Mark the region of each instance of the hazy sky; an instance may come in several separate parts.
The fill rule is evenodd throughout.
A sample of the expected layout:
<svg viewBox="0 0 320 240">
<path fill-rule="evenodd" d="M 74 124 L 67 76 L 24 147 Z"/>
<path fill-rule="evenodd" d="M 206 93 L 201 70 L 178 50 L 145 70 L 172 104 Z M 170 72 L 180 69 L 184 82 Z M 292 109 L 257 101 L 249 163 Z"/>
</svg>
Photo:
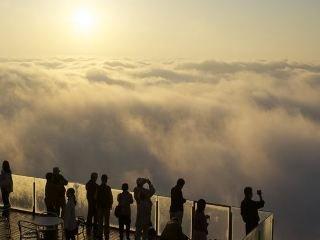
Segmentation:
<svg viewBox="0 0 320 240">
<path fill-rule="evenodd" d="M 212 58 L 224 60 L 246 60 L 263 59 L 274 60 L 285 59 L 303 61 L 319 61 L 320 51 L 319 43 L 320 39 L 320 17 L 319 13 L 320 1 L 316 0 L 219 0 L 94 0 L 87 1 L 72 0 L 0 0 L 0 51 L 2 56 L 17 57 L 64 55 L 97 55 L 117 57 L 132 57 L 163 58 L 178 57 L 203 59 Z"/>
</svg>

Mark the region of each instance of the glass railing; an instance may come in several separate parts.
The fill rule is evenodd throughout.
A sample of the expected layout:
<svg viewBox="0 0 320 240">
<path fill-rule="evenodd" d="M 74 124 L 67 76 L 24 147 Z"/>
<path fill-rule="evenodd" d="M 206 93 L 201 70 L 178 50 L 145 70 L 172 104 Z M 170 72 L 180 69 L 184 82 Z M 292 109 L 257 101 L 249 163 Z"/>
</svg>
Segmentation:
<svg viewBox="0 0 320 240">
<path fill-rule="evenodd" d="M 232 207 L 232 224 L 233 236 L 233 240 L 241 240 L 246 236 L 245 229 L 241 214 L 240 213 L 240 208 L 236 207 Z M 262 222 L 269 217 L 272 213 L 264 211 L 259 211 L 260 221 L 261 222 Z"/>
<path fill-rule="evenodd" d="M 213 240 L 242 240 L 245 236 L 244 227 L 239 208 L 228 206 L 208 203 L 206 209 L 206 214 L 210 216 L 208 231 L 208 239 Z M 14 189 L 11 199 L 12 207 L 16 209 L 37 213 L 46 211 L 44 200 L 45 194 L 45 179 L 29 177 L 17 175 L 13 175 Z M 160 235 L 169 219 L 170 198 L 168 197 L 154 195 L 152 199 L 153 204 L 152 213 L 152 222 L 158 233 Z M 75 189 L 77 201 L 76 211 L 79 216 L 87 216 L 87 205 L 85 185 L 77 183 L 69 183 L 67 187 L 72 187 Z M 192 238 L 192 221 L 195 208 L 196 202 L 188 200 L 184 207 L 184 214 L 182 226 L 184 233 L 190 238 Z M 260 231 L 260 236 L 263 230 L 263 236 L 270 236 L 273 230 L 273 217 L 272 213 L 260 211 L 260 216 L 263 227 Z M 117 195 L 122 191 L 114 189 L 112 191 L 114 200 L 113 209 L 110 218 L 110 224 L 114 227 L 118 227 L 118 221 L 113 212 L 117 202 Z M 134 226 L 136 215 L 136 204 L 135 202 L 131 208 L 132 212 L 132 230 L 134 230 Z M 270 240 L 273 238 L 260 238 Z M 270 222 L 270 217 L 272 217 L 272 221 Z"/>
<path fill-rule="evenodd" d="M 273 238 L 273 229 L 274 219 L 273 214 L 271 214 L 265 219 L 261 222 L 260 222 L 259 226 L 246 236 L 242 239 L 245 240 L 272 240 Z"/>
</svg>

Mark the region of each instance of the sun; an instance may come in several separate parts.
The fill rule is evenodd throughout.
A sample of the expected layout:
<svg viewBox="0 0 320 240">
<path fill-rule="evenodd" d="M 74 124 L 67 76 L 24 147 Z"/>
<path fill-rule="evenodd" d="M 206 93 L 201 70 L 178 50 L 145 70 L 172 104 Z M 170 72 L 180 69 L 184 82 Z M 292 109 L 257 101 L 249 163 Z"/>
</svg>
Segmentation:
<svg viewBox="0 0 320 240">
<path fill-rule="evenodd" d="M 95 19 L 93 13 L 88 9 L 82 8 L 78 8 L 80 9 L 75 10 L 73 16 L 73 24 L 76 30 L 82 32 L 88 32 L 92 31 L 95 23 Z"/>
</svg>

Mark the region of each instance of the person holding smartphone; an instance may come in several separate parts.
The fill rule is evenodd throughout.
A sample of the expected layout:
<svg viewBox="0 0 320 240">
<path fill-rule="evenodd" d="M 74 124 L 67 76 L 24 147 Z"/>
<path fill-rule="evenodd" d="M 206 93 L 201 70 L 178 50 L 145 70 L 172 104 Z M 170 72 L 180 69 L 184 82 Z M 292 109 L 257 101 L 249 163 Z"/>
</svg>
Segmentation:
<svg viewBox="0 0 320 240">
<path fill-rule="evenodd" d="M 257 195 L 259 196 L 259 201 L 256 201 L 252 200 L 253 194 L 252 188 L 250 187 L 245 187 L 244 190 L 245 199 L 241 202 L 241 214 L 242 218 L 245 223 L 246 227 L 246 235 L 247 235 L 258 226 L 260 220 L 258 211 L 259 209 L 264 207 L 265 202 L 262 197 L 262 191 L 260 190 L 257 191 Z"/>
</svg>

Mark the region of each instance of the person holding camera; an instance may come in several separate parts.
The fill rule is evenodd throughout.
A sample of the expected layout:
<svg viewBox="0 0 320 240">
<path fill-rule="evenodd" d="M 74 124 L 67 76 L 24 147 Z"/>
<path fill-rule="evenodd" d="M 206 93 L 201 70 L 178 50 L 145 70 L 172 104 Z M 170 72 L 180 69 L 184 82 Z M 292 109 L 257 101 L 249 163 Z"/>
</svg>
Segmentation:
<svg viewBox="0 0 320 240">
<path fill-rule="evenodd" d="M 137 205 L 136 229 L 135 238 L 136 240 L 140 240 L 142 235 L 142 239 L 144 240 L 148 238 L 148 231 L 150 227 L 151 226 L 152 226 L 151 220 L 151 216 L 152 204 L 151 198 L 155 193 L 155 189 L 149 179 L 142 178 L 138 178 L 136 182 L 138 184 L 137 185 L 134 190 L 134 197 L 136 201 Z M 148 184 L 148 188 L 144 188 L 144 184 Z"/>
<path fill-rule="evenodd" d="M 258 226 L 260 220 L 258 210 L 261 208 L 263 208 L 265 203 L 262 197 L 262 191 L 258 189 L 257 193 L 259 197 L 259 201 L 256 201 L 252 200 L 253 195 L 252 188 L 250 187 L 245 187 L 244 190 L 245 199 L 241 202 L 241 214 L 242 218 L 245 223 L 246 227 L 246 235 L 247 235 L 254 229 Z"/>
</svg>

